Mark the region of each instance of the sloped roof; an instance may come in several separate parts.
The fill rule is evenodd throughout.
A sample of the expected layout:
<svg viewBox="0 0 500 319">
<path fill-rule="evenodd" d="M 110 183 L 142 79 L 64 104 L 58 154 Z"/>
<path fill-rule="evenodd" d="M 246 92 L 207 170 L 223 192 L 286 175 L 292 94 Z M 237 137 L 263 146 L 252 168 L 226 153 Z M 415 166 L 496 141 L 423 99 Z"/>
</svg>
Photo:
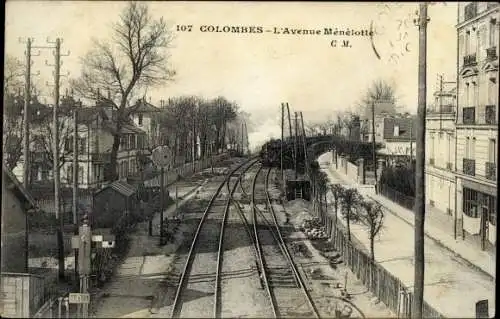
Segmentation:
<svg viewBox="0 0 500 319">
<path fill-rule="evenodd" d="M 110 188 L 125 196 L 125 197 L 129 197 L 137 192 L 137 188 L 125 182 L 121 181 L 118 180 L 104 187 L 95 193 L 96 196 L 104 190 Z"/>
<path fill-rule="evenodd" d="M 3 174 L 2 183 L 4 184 L 2 188 L 7 187 L 12 183 L 14 187 L 13 190 L 16 196 L 22 201 L 28 203 L 31 207 L 35 208 L 36 206 L 35 200 L 32 196 L 24 187 L 18 180 L 16 176 L 2 163 Z"/>
<path fill-rule="evenodd" d="M 417 117 L 412 117 L 408 118 L 384 118 L 384 139 L 404 140 L 415 139 L 416 131 L 416 125 Z M 394 135 L 394 126 L 399 126 L 399 135 L 397 136 Z"/>
<path fill-rule="evenodd" d="M 145 113 L 160 112 L 160 109 L 152 104 L 148 102 L 143 99 L 139 99 L 132 107 L 130 107 L 135 109 L 134 113 Z"/>
<path fill-rule="evenodd" d="M 380 101 L 382 102 L 375 102 L 374 106 L 374 110 L 375 116 L 378 116 L 384 113 L 391 114 L 395 112 L 396 107 L 394 103 L 392 102 L 384 101 Z M 372 114 L 371 105 L 364 109 L 364 111 L 361 117 L 362 120 L 366 119 L 370 119 L 372 118 Z"/>
</svg>

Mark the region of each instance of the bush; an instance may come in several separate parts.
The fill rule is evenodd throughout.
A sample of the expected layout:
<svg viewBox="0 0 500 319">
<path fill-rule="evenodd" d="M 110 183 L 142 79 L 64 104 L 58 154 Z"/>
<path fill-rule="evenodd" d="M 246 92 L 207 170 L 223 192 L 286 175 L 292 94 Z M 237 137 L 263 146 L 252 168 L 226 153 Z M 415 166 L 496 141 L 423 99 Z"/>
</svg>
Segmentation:
<svg viewBox="0 0 500 319">
<path fill-rule="evenodd" d="M 391 166 L 384 169 L 380 178 L 380 184 L 385 185 L 390 188 L 395 190 L 407 196 L 414 197 L 415 195 L 415 170 L 414 166 L 408 167 L 410 166 L 397 165 L 399 166 Z"/>
</svg>

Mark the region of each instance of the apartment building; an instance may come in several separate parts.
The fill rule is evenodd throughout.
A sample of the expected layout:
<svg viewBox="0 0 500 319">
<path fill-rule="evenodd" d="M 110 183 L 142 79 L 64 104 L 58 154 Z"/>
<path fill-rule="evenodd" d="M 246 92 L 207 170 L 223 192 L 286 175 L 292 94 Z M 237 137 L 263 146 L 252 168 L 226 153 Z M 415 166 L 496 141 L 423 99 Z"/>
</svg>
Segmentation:
<svg viewBox="0 0 500 319">
<path fill-rule="evenodd" d="M 425 179 L 426 204 L 434 207 L 433 212 L 439 212 L 451 216 L 455 216 L 455 197 L 456 191 L 454 167 L 455 163 L 455 128 L 457 101 L 456 82 L 442 82 L 439 89 L 434 94 L 434 104 L 426 110 L 426 127 L 425 138 L 426 142 Z"/>
<path fill-rule="evenodd" d="M 464 236 L 472 236 L 478 239 L 483 250 L 496 242 L 497 198 L 497 163 L 498 123 L 498 50 L 500 7 L 498 2 L 460 2 L 458 6 L 458 18 L 457 31 L 458 39 L 457 84 L 457 99 L 458 103 L 456 123 L 456 207 L 462 226 Z"/>
</svg>

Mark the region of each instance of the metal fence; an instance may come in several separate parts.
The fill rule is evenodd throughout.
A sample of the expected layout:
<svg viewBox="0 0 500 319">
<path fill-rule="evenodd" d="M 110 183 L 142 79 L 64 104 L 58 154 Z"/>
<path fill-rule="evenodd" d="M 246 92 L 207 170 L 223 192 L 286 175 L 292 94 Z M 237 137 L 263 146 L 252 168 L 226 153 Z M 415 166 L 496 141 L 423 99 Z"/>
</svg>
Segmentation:
<svg viewBox="0 0 500 319">
<path fill-rule="evenodd" d="M 379 190 L 380 194 L 386 197 L 392 201 L 410 210 L 413 210 L 415 199 L 414 197 L 408 196 L 397 191 L 387 186 L 388 185 L 379 184 Z"/>
<path fill-rule="evenodd" d="M 348 241 L 345 228 L 338 223 L 337 228 L 333 227 L 333 219 L 329 216 L 324 219 L 326 225 L 328 225 L 329 233 L 335 247 L 341 255 L 344 262 L 352 271 L 360 281 L 392 311 L 400 318 L 411 318 L 411 309 L 413 294 L 399 279 L 391 274 L 382 266 L 372 261 L 368 253 L 364 252 L 362 248 L 356 247 L 353 243 Z M 423 307 L 423 318 L 444 318 L 441 314 L 429 305 L 428 303 L 424 302 Z M 319 207 L 318 205 L 315 212 L 321 216 L 325 216 L 327 214 L 319 214 Z"/>
</svg>

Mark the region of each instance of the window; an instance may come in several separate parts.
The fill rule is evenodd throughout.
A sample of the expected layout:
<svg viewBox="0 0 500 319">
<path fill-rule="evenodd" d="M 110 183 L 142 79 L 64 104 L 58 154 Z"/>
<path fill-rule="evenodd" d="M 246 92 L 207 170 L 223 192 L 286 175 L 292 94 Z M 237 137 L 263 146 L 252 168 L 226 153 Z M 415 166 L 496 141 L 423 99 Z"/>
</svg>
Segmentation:
<svg viewBox="0 0 500 319">
<path fill-rule="evenodd" d="M 67 171 L 67 183 L 72 183 L 73 181 L 73 166 L 71 165 L 69 165 Z"/>
<path fill-rule="evenodd" d="M 496 86 L 496 78 L 494 77 L 490 77 L 488 83 L 488 104 L 491 105 L 495 105 L 498 92 L 497 93 Z"/>
<path fill-rule="evenodd" d="M 83 183 L 84 179 L 84 171 L 83 166 L 79 166 L 78 171 L 78 181 L 79 183 Z"/>
<path fill-rule="evenodd" d="M 144 114 L 140 113 L 138 115 L 138 125 L 142 126 L 143 124 L 143 115 Z"/>
<path fill-rule="evenodd" d="M 496 226 L 497 214 L 497 210 L 496 212 L 497 206 L 496 204 L 497 198 L 492 196 L 487 195 L 487 199 L 488 213 L 488 219 L 491 224 L 495 226 Z"/>
<path fill-rule="evenodd" d="M 495 154 L 496 148 L 496 141 L 495 139 L 491 139 L 489 140 L 488 155 L 488 162 L 492 163 L 496 163 L 496 158 Z"/>
<path fill-rule="evenodd" d="M 82 137 L 84 138 L 80 138 L 78 139 L 79 141 L 79 148 L 78 150 L 79 154 L 84 154 L 86 150 L 86 138 Z"/>
<path fill-rule="evenodd" d="M 497 31 L 496 23 L 496 19 L 492 19 L 490 20 L 489 29 L 489 46 L 492 47 L 496 46 L 497 42 L 496 29 Z"/>
<path fill-rule="evenodd" d="M 471 189 L 467 188 L 463 188 L 463 210 L 464 214 L 470 217 L 474 218 L 478 218 L 479 216 L 478 209 L 479 211 L 478 198 L 478 193 L 475 191 Z"/>
<path fill-rule="evenodd" d="M 465 99 L 466 103 L 465 106 L 468 107 L 470 106 L 470 85 L 467 81 L 465 89 L 465 96 L 466 94 Z"/>
</svg>

